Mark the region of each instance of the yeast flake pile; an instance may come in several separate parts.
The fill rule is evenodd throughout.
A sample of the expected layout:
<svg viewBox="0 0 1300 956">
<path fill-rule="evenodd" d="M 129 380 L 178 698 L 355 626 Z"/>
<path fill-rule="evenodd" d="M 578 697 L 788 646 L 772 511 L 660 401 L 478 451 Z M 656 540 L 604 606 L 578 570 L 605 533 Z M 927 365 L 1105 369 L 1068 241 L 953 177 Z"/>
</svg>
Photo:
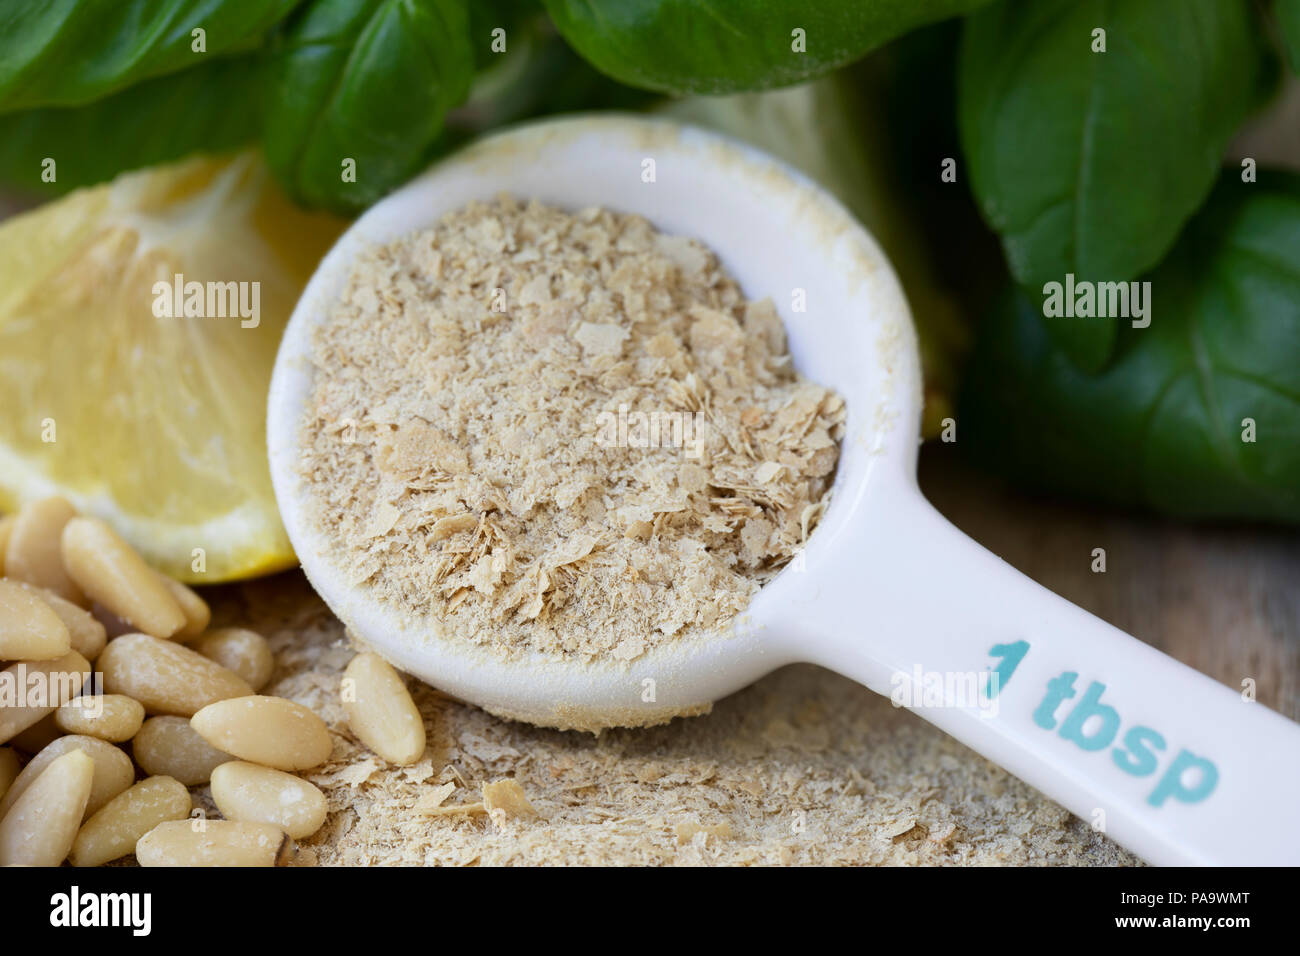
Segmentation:
<svg viewBox="0 0 1300 956">
<path fill-rule="evenodd" d="M 826 506 L 846 416 L 842 399 L 794 372 L 780 319 L 770 301 L 750 302 L 699 241 L 659 233 L 644 219 L 593 207 L 576 213 L 504 197 L 453 212 L 431 227 L 360 256 L 342 299 L 314 334 L 312 392 L 305 414 L 302 467 L 310 518 L 334 544 L 330 559 L 382 603 L 452 640 L 469 642 L 507 657 L 533 651 L 578 662 L 631 661 L 659 645 L 724 633 L 754 593 L 799 551 Z"/>
</svg>

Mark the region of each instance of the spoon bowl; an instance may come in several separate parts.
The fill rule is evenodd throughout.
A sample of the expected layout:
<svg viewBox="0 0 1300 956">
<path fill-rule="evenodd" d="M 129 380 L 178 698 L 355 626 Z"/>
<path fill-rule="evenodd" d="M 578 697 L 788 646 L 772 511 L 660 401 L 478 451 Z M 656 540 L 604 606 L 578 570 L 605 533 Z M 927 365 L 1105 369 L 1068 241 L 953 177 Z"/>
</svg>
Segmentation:
<svg viewBox="0 0 1300 956">
<path fill-rule="evenodd" d="M 272 474 L 283 518 L 309 580 L 356 637 L 408 672 L 496 714 L 561 729 L 598 730 L 609 726 L 650 724 L 708 709 L 710 703 L 803 654 L 765 624 L 779 605 L 805 600 L 823 542 L 850 528 L 871 476 L 890 468 L 898 478 L 913 473 L 920 409 L 920 374 L 910 316 L 898 282 L 878 245 L 840 205 L 807 179 L 754 150 L 702 131 L 668 122 L 618 117 L 583 117 L 522 127 L 482 140 L 379 202 L 354 224 L 322 262 L 291 318 L 280 349 L 271 388 L 268 429 Z M 503 192 L 571 209 L 595 205 L 644 216 L 663 232 L 698 238 L 712 249 L 752 300 L 770 296 L 782 315 L 796 366 L 811 380 L 836 390 L 847 401 L 847 430 L 830 505 L 801 560 L 762 589 L 747 611 L 726 634 L 663 645 L 630 662 L 575 664 L 534 653 L 506 660 L 482 649 L 435 639 L 424 622 L 414 622 L 368 598 L 324 557 L 327 541 L 303 518 L 296 468 L 303 408 L 311 387 L 311 333 L 343 291 L 353 261 L 361 250 L 433 225 L 444 213 Z M 807 311 L 791 311 L 796 289 L 806 295 Z"/>
<path fill-rule="evenodd" d="M 290 319 L 276 362 L 269 396 L 268 439 L 272 478 L 284 523 L 308 579 L 356 638 L 411 675 L 499 715 L 566 730 L 645 725 L 705 711 L 711 703 L 783 665 L 800 661 L 822 664 L 887 695 L 1029 782 L 1154 863 L 1300 862 L 1300 727 L 1085 613 L 1027 579 L 957 531 L 924 500 L 914 482 L 921 404 L 921 372 L 909 310 L 893 271 L 880 247 L 838 202 L 805 177 L 758 151 L 711 133 L 661 120 L 609 115 L 546 121 L 492 135 L 439 164 L 359 217 L 320 264 Z M 713 250 L 752 301 L 770 296 L 784 322 L 795 365 L 806 377 L 841 394 L 847 405 L 846 431 L 829 506 L 801 555 L 760 591 L 726 632 L 653 648 L 632 662 L 566 662 L 534 653 L 505 659 L 485 649 L 439 639 L 427 623 L 376 602 L 327 559 L 329 537 L 305 519 L 298 466 L 305 404 L 311 391 L 311 334 L 341 295 L 358 252 L 430 226 L 447 212 L 503 192 L 571 209 L 596 205 L 643 216 L 662 232 L 697 238 Z M 1270 840 L 1251 844 L 1232 825 L 1241 819 L 1270 821 Z"/>
</svg>

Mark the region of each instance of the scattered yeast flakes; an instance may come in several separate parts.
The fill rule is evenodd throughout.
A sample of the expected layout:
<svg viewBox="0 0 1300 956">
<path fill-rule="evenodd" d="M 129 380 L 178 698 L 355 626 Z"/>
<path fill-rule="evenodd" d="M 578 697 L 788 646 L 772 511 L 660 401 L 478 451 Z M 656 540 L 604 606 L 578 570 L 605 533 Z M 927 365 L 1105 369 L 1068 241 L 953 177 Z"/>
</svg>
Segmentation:
<svg viewBox="0 0 1300 956">
<path fill-rule="evenodd" d="M 537 817 L 537 813 L 527 799 L 523 789 L 514 778 L 483 784 L 483 805 L 490 816 L 500 815 L 507 819 L 520 819 Z"/>
<path fill-rule="evenodd" d="M 561 733 L 502 719 L 416 682 L 410 691 L 429 731 L 429 750 L 418 764 L 403 767 L 376 760 L 352 734 L 337 687 L 354 653 L 341 622 L 330 613 L 301 574 L 293 572 L 234 585 L 213 594 L 214 621 L 246 625 L 267 635 L 277 656 L 276 674 L 264 692 L 290 698 L 312 709 L 329 725 L 335 745 L 327 763 L 302 775 L 324 791 L 331 812 L 323 829 L 302 841 L 293 865 L 772 865 L 1142 865 L 1090 825 L 905 709 L 849 680 L 812 665 L 792 665 L 717 703 L 710 715 L 641 730 L 610 730 L 599 735 Z M 518 782 L 539 818 L 503 827 L 487 825 L 481 785 L 508 778 Z M 729 825 L 729 837 L 693 834 L 679 843 L 677 824 Z M 196 804 L 216 815 L 205 787 L 194 789 Z M 446 812 L 413 813 L 425 799 Z M 781 723 L 775 739 L 762 731 Z M 899 836 L 900 820 L 915 826 Z"/>
<path fill-rule="evenodd" d="M 725 822 L 714 825 L 704 825 L 697 822 L 688 822 L 675 824 L 674 831 L 677 842 L 682 845 L 691 843 L 697 834 L 704 834 L 706 838 L 727 839 L 732 836 L 732 829 L 730 824 Z"/>
<path fill-rule="evenodd" d="M 425 816 L 445 816 L 464 815 L 468 816 L 481 815 L 487 812 L 484 804 L 480 802 L 460 804 L 425 808 L 419 811 Z"/>
<path fill-rule="evenodd" d="M 442 812 L 442 806 L 448 796 L 454 792 L 456 786 L 452 783 L 445 783 L 421 795 L 413 807 L 413 811 L 418 814 L 433 812 Z"/>
<path fill-rule="evenodd" d="M 824 512 L 844 430 L 844 402 L 793 371 L 781 321 L 770 301 L 748 302 L 708 249 L 694 239 L 662 235 L 642 218 L 591 207 L 575 213 L 504 197 L 452 212 L 430 228 L 360 255 L 345 293 L 314 334 L 313 387 L 303 425 L 302 473 L 308 493 L 307 515 L 332 543 L 329 556 L 354 584 L 416 623 L 431 623 L 448 639 L 473 643 L 505 657 L 532 652 L 579 661 L 630 661 L 669 642 L 723 633 L 757 590 L 796 554 Z"/>
</svg>

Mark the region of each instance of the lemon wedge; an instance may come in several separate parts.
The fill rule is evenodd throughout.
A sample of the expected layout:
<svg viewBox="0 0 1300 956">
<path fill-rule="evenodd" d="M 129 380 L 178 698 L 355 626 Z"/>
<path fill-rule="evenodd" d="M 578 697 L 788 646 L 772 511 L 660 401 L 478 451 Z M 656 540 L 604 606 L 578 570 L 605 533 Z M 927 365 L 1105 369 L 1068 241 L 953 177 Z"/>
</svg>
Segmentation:
<svg viewBox="0 0 1300 956">
<path fill-rule="evenodd" d="M 201 158 L 121 176 L 109 184 L 89 188 L 0 223 L 0 510 L 8 511 L 33 498 L 60 493 L 84 512 L 107 519 L 153 566 L 192 583 L 217 583 L 292 566 L 294 555 L 278 517 L 265 454 L 265 398 L 280 334 L 307 278 L 345 223 L 295 208 L 276 188 L 261 160 L 251 153 L 229 158 Z"/>
</svg>

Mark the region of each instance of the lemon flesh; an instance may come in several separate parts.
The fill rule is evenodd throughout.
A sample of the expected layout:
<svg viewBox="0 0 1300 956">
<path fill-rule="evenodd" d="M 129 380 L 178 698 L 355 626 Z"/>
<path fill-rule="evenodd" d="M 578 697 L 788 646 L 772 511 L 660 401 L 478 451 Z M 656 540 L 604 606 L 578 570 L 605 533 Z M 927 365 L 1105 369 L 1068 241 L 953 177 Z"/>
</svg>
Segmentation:
<svg viewBox="0 0 1300 956">
<path fill-rule="evenodd" d="M 335 218 L 300 212 L 278 192 L 261 161 L 249 153 L 229 159 L 200 158 L 119 177 L 0 223 L 0 511 L 48 494 L 63 494 L 83 512 L 104 517 L 155 566 L 185 581 L 212 584 L 291 566 L 295 559 L 276 510 L 265 453 L 265 399 L 275 353 L 285 323 L 309 275 L 345 224 Z M 206 290 L 190 306 L 199 315 L 173 315 L 178 274 L 182 291 Z"/>
</svg>

